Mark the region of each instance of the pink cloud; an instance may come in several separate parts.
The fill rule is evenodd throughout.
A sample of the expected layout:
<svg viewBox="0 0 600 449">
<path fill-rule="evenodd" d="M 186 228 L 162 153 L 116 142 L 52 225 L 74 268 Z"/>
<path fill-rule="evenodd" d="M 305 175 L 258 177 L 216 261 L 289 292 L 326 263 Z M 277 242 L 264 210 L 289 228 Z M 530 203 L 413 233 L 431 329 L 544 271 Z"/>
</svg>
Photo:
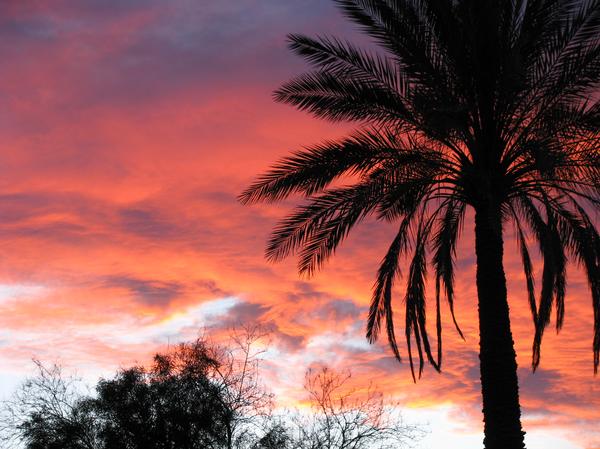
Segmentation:
<svg viewBox="0 0 600 449">
<path fill-rule="evenodd" d="M 268 361 L 281 398 L 293 398 L 305 368 L 314 362 L 354 368 L 356 386 L 372 380 L 411 408 L 452 404 L 455 420 L 478 432 L 480 427 L 477 355 L 478 344 L 471 226 L 467 225 L 459 251 L 456 312 L 467 338 L 465 343 L 454 332 L 446 310 L 444 374 L 427 369 L 422 380 L 413 385 L 406 363 L 398 366 L 383 342 L 368 348 L 362 335 L 375 270 L 394 229 L 368 221 L 356 230 L 329 265 L 312 280 L 298 278 L 293 259 L 274 266 L 263 260 L 263 248 L 271 228 L 291 205 L 242 207 L 235 198 L 252 177 L 292 149 L 344 134 L 347 127 L 325 124 L 270 101 L 270 91 L 301 65 L 286 54 L 282 37 L 287 31 L 319 29 L 325 22 L 334 30 L 346 30 L 321 2 L 311 1 L 312 8 L 250 1 L 244 10 L 256 12 L 243 24 L 235 7 L 214 8 L 204 14 L 175 6 L 165 10 L 160 1 L 145 8 L 132 1 L 117 9 L 75 7 L 64 1 L 52 12 L 41 1 L 13 7 L 6 14 L 0 55 L 10 60 L 0 92 L 7 100 L 0 127 L 0 212 L 0 337 L 3 362 L 21 367 L 33 356 L 107 368 L 144 360 L 170 338 L 191 337 L 202 328 L 211 329 L 217 339 L 225 335 L 229 326 L 241 321 L 261 322 L 273 329 L 273 344 L 281 356 Z M 539 373 L 529 372 L 533 329 L 524 292 L 523 276 L 512 241 L 507 241 L 506 260 L 514 332 L 521 370 L 521 391 L 527 428 L 558 427 L 578 431 L 575 438 L 592 445 L 594 424 L 600 417 L 600 388 L 592 373 L 592 317 L 587 285 L 576 269 L 570 272 L 565 326 L 560 336 L 547 331 Z M 217 22 L 224 32 L 209 40 Z M 401 284 L 395 299 L 401 308 Z M 275 18 L 284 25 L 272 28 Z"/>
</svg>

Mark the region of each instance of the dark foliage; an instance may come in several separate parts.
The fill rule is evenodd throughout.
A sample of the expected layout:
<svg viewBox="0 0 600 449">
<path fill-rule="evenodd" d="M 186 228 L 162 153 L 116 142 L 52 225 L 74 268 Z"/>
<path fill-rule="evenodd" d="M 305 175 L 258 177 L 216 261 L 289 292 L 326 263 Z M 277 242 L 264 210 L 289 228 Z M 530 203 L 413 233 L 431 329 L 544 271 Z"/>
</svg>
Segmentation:
<svg viewBox="0 0 600 449">
<path fill-rule="evenodd" d="M 39 374 L 25 383 L 12 400 L 4 404 L 0 421 L 0 441 L 29 449 L 221 449 L 242 448 L 245 441 L 255 437 L 248 429 L 250 423 L 258 428 L 262 425 L 262 417 L 268 416 L 271 396 L 259 382 L 257 368 L 257 353 L 252 351 L 251 346 L 261 335 L 248 333 L 244 336 L 236 336 L 235 340 L 240 346 L 228 348 L 209 345 L 205 340 L 182 344 L 165 353 L 156 354 L 150 367 L 137 367 L 121 370 L 112 378 L 98 381 L 94 395 L 85 395 L 77 389 L 73 378 L 63 378 L 59 367 L 46 368 L 38 362 Z"/>
<path fill-rule="evenodd" d="M 383 395 L 373 388 L 353 390 L 346 386 L 351 374 L 343 375 L 324 368 L 317 372 L 307 371 L 305 388 L 312 406 L 311 413 L 296 411 L 274 416 L 264 407 L 271 396 L 259 385 L 257 372 L 253 367 L 259 353 L 249 348 L 260 334 L 254 333 L 247 339 L 233 338 L 238 343 L 243 343 L 240 349 L 209 346 L 202 340 L 178 346 L 174 351 L 157 355 L 151 368 L 136 367 L 119 371 L 115 377 L 98 381 L 94 396 L 84 395 L 73 378 L 63 376 L 59 367 L 46 368 L 38 361 L 39 375 L 28 380 L 0 410 L 0 439 L 3 448 L 50 449 L 362 449 L 400 447 L 421 437 L 423 432 L 420 428 L 403 423 L 398 409 L 383 399 Z"/>
<path fill-rule="evenodd" d="M 149 370 L 140 367 L 124 370 L 113 379 L 100 381 L 97 387 L 97 398 L 90 400 L 88 404 L 95 414 L 100 424 L 98 433 L 106 449 L 156 449 L 177 448 L 186 449 L 226 447 L 226 428 L 232 417 L 231 411 L 222 397 L 220 387 L 211 380 L 209 371 L 219 366 L 219 362 L 210 355 L 204 344 L 183 346 L 175 353 L 156 356 L 154 363 Z"/>
</svg>

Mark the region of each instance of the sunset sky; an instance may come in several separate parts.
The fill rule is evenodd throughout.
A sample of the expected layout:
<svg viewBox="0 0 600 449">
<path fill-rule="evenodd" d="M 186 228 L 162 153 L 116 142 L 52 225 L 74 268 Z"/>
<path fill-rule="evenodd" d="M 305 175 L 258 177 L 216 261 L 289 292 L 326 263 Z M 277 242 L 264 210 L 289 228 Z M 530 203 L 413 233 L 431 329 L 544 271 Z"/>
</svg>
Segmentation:
<svg viewBox="0 0 600 449">
<path fill-rule="evenodd" d="M 169 343 L 193 338 L 202 332 L 218 339 L 239 323 L 261 323 L 272 330 L 272 341 L 263 367 L 283 406 L 301 399 L 304 370 L 321 362 L 336 368 L 352 368 L 356 385 L 374 382 L 402 404 L 407 420 L 430 423 L 423 448 L 474 449 L 482 446 L 472 215 L 468 219 L 458 253 L 457 316 L 467 339 L 463 342 L 450 325 L 445 326 L 445 349 L 442 375 L 427 367 L 422 378 L 414 385 L 407 364 L 397 364 L 383 341 L 371 347 L 364 338 L 365 319 L 375 272 L 394 229 L 367 220 L 355 231 L 324 270 L 309 279 L 298 276 L 294 259 L 273 266 L 264 259 L 264 246 L 273 225 L 293 204 L 242 206 L 235 198 L 258 173 L 289 152 L 345 133 L 352 125 L 332 125 L 272 101 L 272 90 L 307 67 L 286 49 L 286 33 L 334 34 L 364 41 L 327 0 L 106 0 L 62 1 L 8 0 L 0 6 L 0 56 L 3 61 L 0 118 L 0 394 L 4 398 L 32 371 L 31 358 L 60 363 L 90 379 L 147 359 Z M 530 368 L 533 327 L 524 291 L 525 285 L 512 229 L 508 225 L 505 257 L 512 322 L 518 357 L 525 430 L 529 449 L 600 449 L 600 378 L 593 375 L 591 297 L 577 266 L 570 266 L 565 325 L 558 337 L 550 328 L 545 337 L 540 368 L 532 375 Z M 401 305 L 402 288 L 395 295 Z"/>
</svg>

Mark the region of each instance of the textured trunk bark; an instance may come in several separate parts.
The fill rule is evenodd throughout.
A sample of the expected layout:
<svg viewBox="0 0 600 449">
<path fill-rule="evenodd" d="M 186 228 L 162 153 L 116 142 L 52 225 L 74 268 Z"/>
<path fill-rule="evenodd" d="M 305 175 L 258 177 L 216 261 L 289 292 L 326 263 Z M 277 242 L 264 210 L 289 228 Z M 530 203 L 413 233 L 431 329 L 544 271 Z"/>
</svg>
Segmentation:
<svg viewBox="0 0 600 449">
<path fill-rule="evenodd" d="M 507 299 L 506 279 L 503 267 L 503 241 L 501 215 L 499 207 L 486 205 L 476 207 L 475 228 L 477 267 L 477 282 L 480 335 L 480 366 L 484 422 L 484 448 L 489 449 L 524 449 L 524 433 L 521 427 L 516 356 L 510 325 L 509 310 Z"/>
</svg>

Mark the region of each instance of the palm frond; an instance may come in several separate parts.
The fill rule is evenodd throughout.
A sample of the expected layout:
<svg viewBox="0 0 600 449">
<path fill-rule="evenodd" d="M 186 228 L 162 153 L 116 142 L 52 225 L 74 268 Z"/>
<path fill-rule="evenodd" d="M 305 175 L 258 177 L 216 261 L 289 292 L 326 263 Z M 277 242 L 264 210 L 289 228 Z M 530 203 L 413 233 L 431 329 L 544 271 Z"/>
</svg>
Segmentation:
<svg viewBox="0 0 600 449">
<path fill-rule="evenodd" d="M 411 213 L 406 215 L 402 221 L 398 231 L 380 265 L 377 276 L 373 289 L 373 293 L 367 323 L 367 330 L 366 335 L 369 342 L 374 343 L 377 339 L 379 335 L 381 324 L 381 319 L 385 316 L 388 340 L 396 358 L 401 362 L 401 359 L 395 335 L 392 302 L 392 291 L 395 278 L 400 275 L 399 258 L 408 250 L 410 228 L 418 207 L 415 207 Z"/>
<path fill-rule="evenodd" d="M 534 28 L 536 35 L 535 39 L 524 29 L 522 39 L 523 61 L 527 61 L 527 81 L 522 84 L 522 91 L 516 95 L 517 101 L 512 101 L 513 106 L 507 114 L 515 125 L 509 134 L 526 132 L 532 125 L 539 121 L 539 116 L 558 103 L 576 103 L 587 97 L 590 92 L 599 86 L 600 72 L 600 2 L 595 0 L 585 1 L 561 1 L 531 2 L 525 17 L 534 18 L 536 14 L 530 12 L 537 7 L 537 22 Z M 533 43 L 532 49 L 526 47 Z"/>
<path fill-rule="evenodd" d="M 281 200 L 294 193 L 299 193 L 308 196 L 318 193 L 338 178 L 345 175 L 354 175 L 363 173 L 376 166 L 383 161 L 396 155 L 398 142 L 390 134 L 372 129 L 363 129 L 355 132 L 350 136 L 339 141 L 330 141 L 314 146 L 285 158 L 275 164 L 271 170 L 261 176 L 238 197 L 243 204 L 249 204 L 261 201 L 273 202 Z"/>
<path fill-rule="evenodd" d="M 447 59 L 441 56 L 443 52 L 432 26 L 431 17 L 427 15 L 427 9 L 422 7 L 419 2 L 400 0 L 392 2 L 380 0 L 335 0 L 345 15 L 366 33 L 375 39 L 398 60 L 399 64 L 403 67 L 411 82 L 430 87 L 437 91 L 441 90 L 450 95 L 452 89 L 447 85 L 453 78 L 448 76 Z"/>
<path fill-rule="evenodd" d="M 535 292 L 535 281 L 533 273 L 533 266 L 528 248 L 525 234 L 521 225 L 519 216 L 511 204 L 511 210 L 513 218 L 513 222 L 517 231 L 517 242 L 523 266 L 530 309 L 534 323 L 538 322 L 537 311 L 537 304 Z"/>
<path fill-rule="evenodd" d="M 540 297 L 537 307 L 537 313 L 535 323 L 535 332 L 533 346 L 532 368 L 535 370 L 539 366 L 543 333 L 550 322 L 550 318 L 553 305 L 556 304 L 557 312 L 557 329 L 560 329 L 564 315 L 564 300 L 565 292 L 566 260 L 562 237 L 559 233 L 553 209 L 549 203 L 545 202 L 541 207 L 545 207 L 546 221 L 538 208 L 529 198 L 521 198 L 520 204 L 525 218 L 539 243 L 543 258 L 542 281 Z"/>
<path fill-rule="evenodd" d="M 600 361 L 600 235 L 585 209 L 579 205 L 575 199 L 570 197 L 571 211 L 556 201 L 553 205 L 553 209 L 556 214 L 559 228 L 567 247 L 585 271 L 592 296 L 592 303 L 594 314 L 594 336 L 593 340 L 594 372 L 597 373 Z"/>
<path fill-rule="evenodd" d="M 367 215 L 375 208 L 383 188 L 384 179 L 375 179 L 370 182 L 348 187 L 329 190 L 320 195 L 315 197 L 306 205 L 298 207 L 294 213 L 284 219 L 275 227 L 266 249 L 266 255 L 269 260 L 275 261 L 280 260 L 300 248 L 301 256 L 299 267 L 301 272 L 312 273 L 314 269 L 321 265 L 355 224 Z"/>
<path fill-rule="evenodd" d="M 453 322 L 458 333 L 464 340 L 464 336 L 456 320 L 454 309 L 454 260 L 456 256 L 456 246 L 459 239 L 465 212 L 465 203 L 452 200 L 448 202 L 441 219 L 439 220 L 438 229 L 433 238 L 433 249 L 434 253 L 432 261 L 436 274 L 436 303 L 439 303 L 441 283 L 444 288 L 446 300 L 449 306 Z M 440 340 L 441 329 L 438 325 L 438 340 Z M 441 352 L 438 357 L 441 358 Z"/>
<path fill-rule="evenodd" d="M 388 89 L 404 98 L 407 96 L 408 85 L 398 66 L 391 61 L 389 56 L 377 54 L 373 55 L 362 50 L 347 42 L 343 42 L 333 37 L 325 37 L 311 38 L 306 36 L 293 34 L 288 36 L 290 48 L 296 53 L 315 66 L 318 70 L 326 72 L 336 77 L 359 79 L 371 85 L 378 85 L 383 89 Z"/>
<path fill-rule="evenodd" d="M 415 247 L 409 270 L 405 298 L 405 333 L 409 360 L 412 377 L 416 381 L 411 341 L 414 336 L 417 348 L 419 365 L 417 376 L 421 377 L 424 366 L 424 359 L 427 358 L 430 363 L 436 370 L 440 370 L 439 363 L 433 357 L 426 327 L 426 295 L 427 259 L 426 253 L 427 243 L 436 214 L 432 214 L 428 219 L 421 218 L 418 231 L 415 240 Z"/>
<path fill-rule="evenodd" d="M 318 71 L 301 75 L 282 85 L 274 94 L 274 99 L 279 102 L 292 105 L 301 110 L 305 110 L 318 117 L 333 121 L 356 121 L 376 123 L 389 122 L 395 122 L 399 124 L 411 121 L 412 116 L 405 106 L 402 97 L 397 93 L 389 89 L 380 87 L 379 83 L 366 80 L 347 77 L 340 77 L 325 71 Z"/>
</svg>

